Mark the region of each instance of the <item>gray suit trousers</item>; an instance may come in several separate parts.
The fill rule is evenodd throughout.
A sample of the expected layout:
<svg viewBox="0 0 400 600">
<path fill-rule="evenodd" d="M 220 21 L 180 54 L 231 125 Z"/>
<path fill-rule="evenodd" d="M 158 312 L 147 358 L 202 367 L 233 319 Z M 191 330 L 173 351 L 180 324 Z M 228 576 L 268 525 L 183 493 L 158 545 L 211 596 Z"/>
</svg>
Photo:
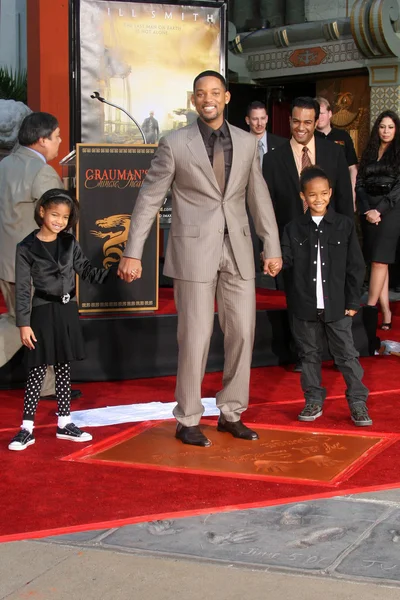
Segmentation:
<svg viewBox="0 0 400 600">
<path fill-rule="evenodd" d="M 211 337 L 213 330 L 215 298 L 217 299 L 219 323 L 224 334 L 224 343 L 225 359 L 223 375 L 223 389 L 216 394 L 217 405 L 226 420 L 234 422 L 239 420 L 241 413 L 248 407 L 250 374 L 255 326 L 255 279 L 244 280 L 240 275 L 233 254 L 228 234 L 223 243 L 218 273 L 211 282 L 197 282 L 174 279 L 174 294 L 178 317 L 178 343 L 179 349 L 177 378 L 175 394 L 177 405 L 173 411 L 177 421 L 186 426 L 193 426 L 198 424 L 204 411 L 201 401 L 201 385 L 205 372 Z"/>
</svg>

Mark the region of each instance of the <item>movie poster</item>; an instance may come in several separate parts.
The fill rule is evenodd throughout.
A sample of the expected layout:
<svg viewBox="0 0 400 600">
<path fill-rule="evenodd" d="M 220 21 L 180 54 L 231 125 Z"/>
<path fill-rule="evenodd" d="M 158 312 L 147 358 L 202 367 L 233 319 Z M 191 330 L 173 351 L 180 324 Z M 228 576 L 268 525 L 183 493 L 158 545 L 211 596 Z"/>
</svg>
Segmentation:
<svg viewBox="0 0 400 600">
<path fill-rule="evenodd" d="M 120 144 L 143 143 L 142 133 L 129 115 L 135 120 L 145 133 L 146 143 L 157 144 L 160 136 L 190 123 L 198 117 L 190 101 L 193 79 L 201 70 L 212 69 L 225 73 L 224 37 L 226 5 L 222 2 L 205 2 L 201 6 L 194 1 L 191 5 L 95 0 L 80 0 L 79 8 L 80 46 L 80 75 L 81 142 L 102 142 Z M 95 93 L 119 108 L 112 107 L 91 97 Z"/>
</svg>

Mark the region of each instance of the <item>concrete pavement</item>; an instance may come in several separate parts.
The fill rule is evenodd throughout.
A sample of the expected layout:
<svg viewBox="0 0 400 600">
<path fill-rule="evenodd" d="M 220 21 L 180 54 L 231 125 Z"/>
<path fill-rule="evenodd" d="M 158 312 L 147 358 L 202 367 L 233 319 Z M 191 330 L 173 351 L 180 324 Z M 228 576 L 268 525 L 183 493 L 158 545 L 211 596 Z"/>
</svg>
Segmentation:
<svg viewBox="0 0 400 600">
<path fill-rule="evenodd" d="M 244 600 L 280 600 L 284 598 L 300 600 L 319 600 L 323 597 L 341 600 L 375 600 L 378 595 L 385 600 L 400 599 L 400 489 L 291 504 L 131 525 L 109 530 L 91 531 L 31 541 L 0 544 L 0 599 L 13 600 L 27 598 L 50 600 L 76 599 L 81 600 L 119 600 L 125 599 L 172 600 L 181 597 L 193 600 Z"/>
</svg>

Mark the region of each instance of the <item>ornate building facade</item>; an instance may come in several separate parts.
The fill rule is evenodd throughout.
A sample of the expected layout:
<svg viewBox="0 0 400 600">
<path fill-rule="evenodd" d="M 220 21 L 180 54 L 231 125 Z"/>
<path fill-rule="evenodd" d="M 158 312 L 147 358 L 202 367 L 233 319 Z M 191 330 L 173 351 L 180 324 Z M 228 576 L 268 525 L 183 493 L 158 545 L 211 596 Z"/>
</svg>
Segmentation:
<svg viewBox="0 0 400 600">
<path fill-rule="evenodd" d="M 335 125 L 350 131 L 359 154 L 369 133 L 369 126 L 383 109 L 392 109 L 400 113 L 400 13 L 398 0 L 281 0 L 230 0 L 230 19 L 235 25 L 231 27 L 228 58 L 229 78 L 231 82 L 250 84 L 265 89 L 274 122 L 279 130 L 279 104 L 285 99 L 287 86 L 303 88 L 305 82 L 314 87 L 315 93 L 328 97 L 333 108 Z"/>
</svg>

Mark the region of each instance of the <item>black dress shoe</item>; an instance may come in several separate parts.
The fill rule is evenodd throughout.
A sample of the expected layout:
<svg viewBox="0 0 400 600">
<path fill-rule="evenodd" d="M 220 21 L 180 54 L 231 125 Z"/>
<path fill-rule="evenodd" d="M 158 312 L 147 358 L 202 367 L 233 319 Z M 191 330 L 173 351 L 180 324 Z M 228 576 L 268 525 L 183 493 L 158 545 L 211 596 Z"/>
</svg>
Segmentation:
<svg viewBox="0 0 400 600">
<path fill-rule="evenodd" d="M 82 394 L 81 390 L 77 389 L 71 389 L 71 400 L 74 400 L 79 398 L 83 395 Z M 48 394 L 50 395 L 40 396 L 40 399 L 45 400 L 51 400 L 56 402 L 57 398 L 56 394 Z"/>
<path fill-rule="evenodd" d="M 233 437 L 248 440 L 255 440 L 259 439 L 258 434 L 243 424 L 241 420 L 234 422 L 227 422 L 224 418 L 220 417 L 218 421 L 217 430 L 221 432 L 226 432 L 230 433 Z"/>
<path fill-rule="evenodd" d="M 186 444 L 204 447 L 208 447 L 211 446 L 211 442 L 202 432 L 198 425 L 186 427 L 179 423 L 177 426 L 175 437 L 181 441 Z"/>
</svg>

